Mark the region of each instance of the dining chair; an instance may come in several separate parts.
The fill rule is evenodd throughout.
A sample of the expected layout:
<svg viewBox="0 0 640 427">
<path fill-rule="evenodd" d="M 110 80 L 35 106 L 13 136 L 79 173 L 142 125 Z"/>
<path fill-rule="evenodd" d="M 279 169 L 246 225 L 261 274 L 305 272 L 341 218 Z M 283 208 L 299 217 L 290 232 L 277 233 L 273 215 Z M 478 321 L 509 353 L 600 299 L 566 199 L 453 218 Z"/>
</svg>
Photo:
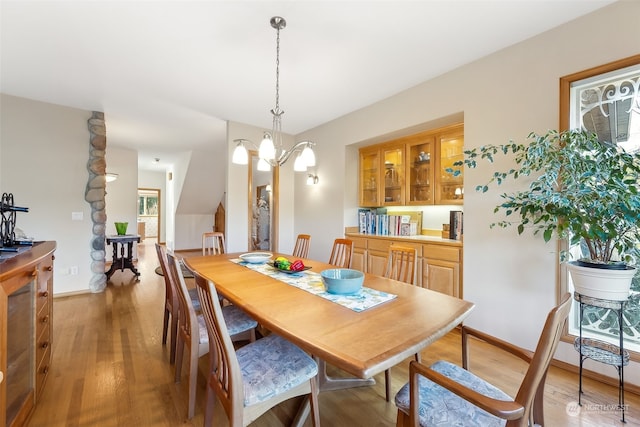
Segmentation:
<svg viewBox="0 0 640 427">
<path fill-rule="evenodd" d="M 178 326 L 176 348 L 175 382 L 179 383 L 181 379 L 183 358 L 185 349 L 189 352 L 188 365 L 188 419 L 192 418 L 195 412 L 195 402 L 198 367 L 198 359 L 209 351 L 208 334 L 203 315 L 196 313 L 190 298 L 188 298 L 189 293 L 182 273 L 180 260 L 173 253 L 167 253 L 167 262 L 169 274 L 177 285 L 177 291 L 179 308 L 178 313 Z M 229 305 L 221 309 L 223 318 L 227 325 L 229 333 L 233 340 L 244 340 L 255 341 L 255 330 L 258 323 L 234 305 Z"/>
<path fill-rule="evenodd" d="M 227 415 L 231 427 L 247 426 L 261 415 L 279 403 L 297 396 L 307 396 L 310 404 L 313 427 L 319 427 L 320 423 L 316 379 L 318 368 L 314 360 L 294 344 L 273 333 L 236 350 L 234 348 L 226 322 L 222 321 L 223 317 L 219 300 L 214 283 L 195 273 L 196 285 L 202 302 L 203 312 L 209 338 L 209 368 L 204 426 L 212 426 L 216 395 Z"/>
<path fill-rule="evenodd" d="M 202 255 L 214 255 L 221 254 L 226 252 L 226 248 L 224 234 L 221 232 L 217 232 L 207 232 L 203 233 L 202 238 Z"/>
<path fill-rule="evenodd" d="M 389 248 L 386 267 L 383 275 L 384 277 L 414 285 L 416 274 L 416 249 L 408 246 L 392 245 Z M 391 383 L 390 368 L 385 371 L 385 398 L 388 403 L 391 398 Z M 420 353 L 415 353 L 415 360 L 420 362 Z"/>
<path fill-rule="evenodd" d="M 415 281 L 417 265 L 416 262 L 416 249 L 408 246 L 392 245 L 389 248 L 386 267 L 383 275 L 384 277 L 414 285 Z"/>
<path fill-rule="evenodd" d="M 166 246 L 155 243 L 155 246 L 165 284 L 165 296 L 163 326 L 162 344 L 166 345 L 168 332 L 170 335 L 170 364 L 175 363 L 175 355 L 179 305 L 176 285 L 173 281 L 171 276 L 168 272 Z M 196 288 L 188 289 L 189 296 L 195 311 L 200 311 L 200 304 Z"/>
<path fill-rule="evenodd" d="M 570 294 L 566 293 L 558 306 L 552 309 L 548 315 L 534 353 L 466 326 L 462 326 L 462 352 L 463 368 L 445 361 L 439 361 L 428 367 L 416 361 L 410 362 L 410 382 L 399 391 L 394 399 L 398 409 L 396 426 L 434 426 L 444 419 L 450 425 L 505 426 L 509 427 L 522 426 L 544 425 L 543 405 L 545 380 L 549 365 L 555 351 L 571 306 Z M 468 336 L 475 337 L 528 362 L 529 366 L 514 399 L 493 385 L 470 372 L 468 361 Z"/>
<path fill-rule="evenodd" d="M 298 234 L 296 242 L 293 251 L 292 256 L 296 258 L 307 258 L 309 250 L 310 244 L 310 240 L 311 236 L 307 234 Z"/>
<path fill-rule="evenodd" d="M 328 263 L 340 268 L 351 268 L 351 261 L 353 250 L 353 241 L 349 239 L 338 238 L 335 239 Z"/>
</svg>

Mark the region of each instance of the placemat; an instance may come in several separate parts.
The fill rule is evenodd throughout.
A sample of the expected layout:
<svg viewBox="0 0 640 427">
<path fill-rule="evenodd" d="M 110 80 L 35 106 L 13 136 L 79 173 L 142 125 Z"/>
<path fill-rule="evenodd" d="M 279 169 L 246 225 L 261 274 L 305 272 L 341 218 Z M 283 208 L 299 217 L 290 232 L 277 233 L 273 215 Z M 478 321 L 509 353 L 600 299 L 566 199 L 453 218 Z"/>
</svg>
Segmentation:
<svg viewBox="0 0 640 427">
<path fill-rule="evenodd" d="M 391 300 L 397 297 L 397 295 L 392 294 L 365 287 L 357 294 L 351 295 L 337 295 L 326 292 L 323 282 L 319 273 L 308 270 L 296 273 L 283 273 L 278 271 L 268 264 L 255 264 L 247 263 L 239 259 L 231 259 L 232 262 L 242 265 L 250 269 L 306 291 L 355 311 L 360 312 Z"/>
</svg>

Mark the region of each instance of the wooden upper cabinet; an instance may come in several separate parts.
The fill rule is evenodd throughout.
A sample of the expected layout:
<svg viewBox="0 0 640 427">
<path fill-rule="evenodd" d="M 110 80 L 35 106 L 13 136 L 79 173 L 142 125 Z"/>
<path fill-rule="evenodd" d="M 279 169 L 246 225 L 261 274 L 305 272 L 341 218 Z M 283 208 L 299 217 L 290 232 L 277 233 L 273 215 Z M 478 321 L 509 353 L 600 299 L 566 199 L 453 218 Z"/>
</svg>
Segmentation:
<svg viewBox="0 0 640 427">
<path fill-rule="evenodd" d="M 372 148 L 366 148 L 360 149 L 360 167 L 359 190 L 360 198 L 359 205 L 363 207 L 377 207 L 382 205 L 381 200 L 381 178 L 380 180 L 381 169 L 380 150 L 376 147 Z"/>
<path fill-rule="evenodd" d="M 463 168 L 459 167 L 460 173 L 457 177 L 445 170 L 453 167 L 454 162 L 463 159 L 464 137 L 462 123 L 443 128 L 427 131 L 360 149 L 360 159 L 359 206 L 365 207 L 424 205 L 455 205 L 463 203 Z"/>
<path fill-rule="evenodd" d="M 463 204 L 464 196 L 464 166 L 452 166 L 455 162 L 464 160 L 464 138 L 462 126 L 458 126 L 437 136 L 436 153 L 438 161 L 438 168 L 436 172 L 436 191 L 435 204 L 459 205 Z M 447 171 L 448 168 L 456 169 L 460 171 L 459 175 L 455 176 Z"/>
</svg>

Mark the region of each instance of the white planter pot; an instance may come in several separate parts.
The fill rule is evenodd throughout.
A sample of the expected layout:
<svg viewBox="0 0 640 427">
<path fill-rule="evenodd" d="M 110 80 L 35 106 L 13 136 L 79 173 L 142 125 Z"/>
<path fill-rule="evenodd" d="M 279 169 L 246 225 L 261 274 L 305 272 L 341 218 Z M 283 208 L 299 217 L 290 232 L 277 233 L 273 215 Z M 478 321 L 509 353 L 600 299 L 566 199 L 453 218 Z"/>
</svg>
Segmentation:
<svg viewBox="0 0 640 427">
<path fill-rule="evenodd" d="M 628 299 L 632 280 L 636 272 L 636 268 L 630 267 L 624 270 L 605 269 L 580 266 L 572 262 L 568 262 L 567 267 L 570 273 L 574 288 L 576 292 L 583 295 L 606 300 L 623 301 Z"/>
</svg>

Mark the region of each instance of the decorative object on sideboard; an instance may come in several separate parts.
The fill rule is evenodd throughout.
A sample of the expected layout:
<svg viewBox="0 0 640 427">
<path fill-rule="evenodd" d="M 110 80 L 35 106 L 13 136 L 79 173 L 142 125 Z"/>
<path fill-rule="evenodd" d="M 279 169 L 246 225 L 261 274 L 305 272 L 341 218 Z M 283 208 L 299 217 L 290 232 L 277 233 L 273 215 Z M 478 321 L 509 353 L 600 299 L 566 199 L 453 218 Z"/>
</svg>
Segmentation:
<svg viewBox="0 0 640 427">
<path fill-rule="evenodd" d="M 26 207 L 14 206 L 14 197 L 12 193 L 3 193 L 0 202 L 0 213 L 1 217 L 0 224 L 0 251 L 17 251 L 13 246 L 25 244 L 30 245 L 30 242 L 16 240 L 15 228 L 16 222 L 17 212 L 27 212 L 30 210 Z"/>
</svg>

